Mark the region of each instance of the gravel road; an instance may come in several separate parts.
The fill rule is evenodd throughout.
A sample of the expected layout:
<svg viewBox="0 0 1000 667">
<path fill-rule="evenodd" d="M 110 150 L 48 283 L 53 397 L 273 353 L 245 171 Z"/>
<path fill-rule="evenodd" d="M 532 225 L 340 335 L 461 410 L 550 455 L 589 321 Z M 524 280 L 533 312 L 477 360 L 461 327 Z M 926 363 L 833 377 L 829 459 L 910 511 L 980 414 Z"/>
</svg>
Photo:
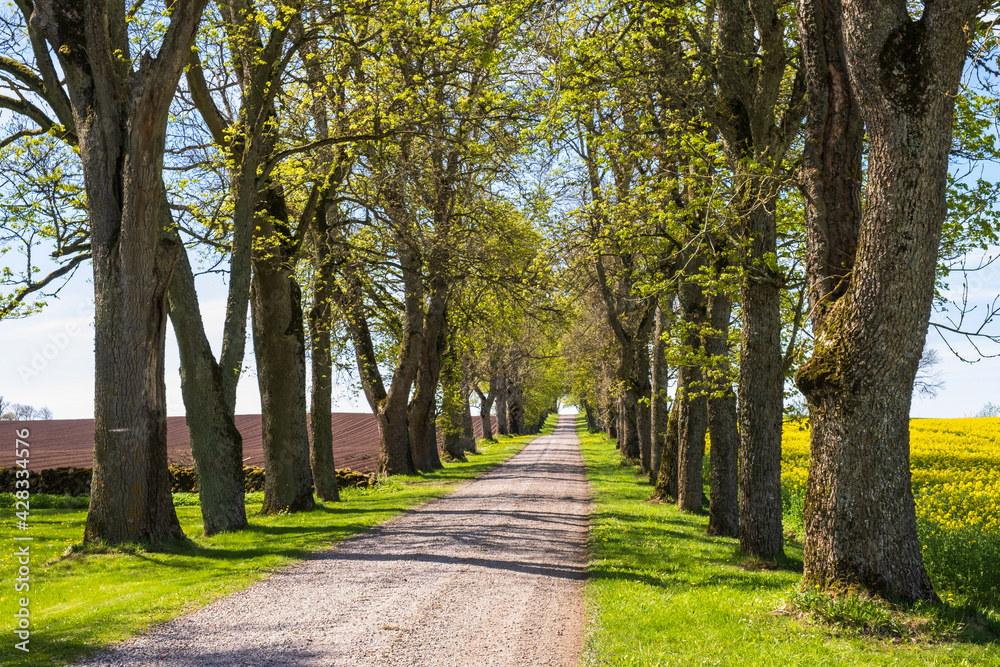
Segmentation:
<svg viewBox="0 0 1000 667">
<path fill-rule="evenodd" d="M 583 629 L 583 585 L 590 494 L 574 430 L 575 417 L 562 416 L 554 435 L 539 437 L 514 458 L 445 497 L 422 506 L 364 534 L 348 540 L 262 582 L 82 662 L 87 665 L 241 666 L 275 665 L 495 666 L 578 665 Z"/>
</svg>

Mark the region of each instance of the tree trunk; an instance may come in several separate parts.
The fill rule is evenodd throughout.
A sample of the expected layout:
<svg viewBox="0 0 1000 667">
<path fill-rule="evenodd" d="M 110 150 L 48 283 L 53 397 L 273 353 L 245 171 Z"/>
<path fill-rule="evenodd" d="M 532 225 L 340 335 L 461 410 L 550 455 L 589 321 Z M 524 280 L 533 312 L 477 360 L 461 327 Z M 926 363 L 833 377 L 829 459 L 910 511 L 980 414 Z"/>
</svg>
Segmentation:
<svg viewBox="0 0 1000 667">
<path fill-rule="evenodd" d="M 913 384 L 923 347 L 932 304 L 938 247 L 946 209 L 947 172 L 955 98 L 966 55 L 967 27 L 976 14 L 978 2 L 927 3 L 919 21 L 911 20 L 905 3 L 857 2 L 843 8 L 843 51 L 836 28 L 839 5 L 802 4 L 811 88 L 826 106 L 810 126 L 812 184 L 836 194 L 849 177 L 857 147 L 849 142 L 844 163 L 831 140 L 840 135 L 853 141 L 850 93 L 854 95 L 867 131 L 869 151 L 867 188 L 849 284 L 840 296 L 830 288 L 833 272 L 827 268 L 824 226 L 837 226 L 838 237 L 851 239 L 850 220 L 829 220 L 822 209 L 809 210 L 807 230 L 811 263 L 810 286 L 820 307 L 812 310 L 816 342 L 812 358 L 796 373 L 797 384 L 810 401 L 811 457 L 806 503 L 805 584 L 836 590 L 854 585 L 899 602 L 937 599 L 923 565 L 917 535 L 909 465 L 909 412 Z M 858 219 L 851 187 L 835 202 Z M 850 89 L 830 86 L 830 72 L 849 77 Z"/>
<path fill-rule="evenodd" d="M 844 59 L 840 0 L 801 0 L 797 5 L 808 91 L 808 113 L 805 133 L 807 140 L 803 147 L 803 187 L 805 194 L 804 218 L 807 230 L 806 270 L 810 313 L 814 316 L 823 312 L 847 292 L 855 262 L 861 213 L 862 164 L 864 129 L 859 109 L 853 95 Z"/>
<path fill-rule="evenodd" d="M 664 443 L 663 453 L 654 491 L 654 497 L 662 500 L 678 498 L 679 481 L 678 469 L 679 459 L 679 420 L 681 404 L 685 399 L 678 385 L 673 402 L 673 406 L 668 419 Z"/>
<path fill-rule="evenodd" d="M 482 404 L 480 410 L 481 410 L 480 415 L 485 440 L 492 442 L 496 441 L 492 431 L 492 417 L 491 415 L 492 405 Z"/>
<path fill-rule="evenodd" d="M 679 383 L 679 389 L 684 397 L 680 402 L 678 414 L 678 461 L 677 465 L 678 477 L 677 496 L 678 508 L 684 511 L 701 512 L 704 498 L 703 465 L 708 415 L 708 401 L 702 386 L 702 376 L 700 368 L 696 366 L 686 366 L 681 368 Z"/>
<path fill-rule="evenodd" d="M 741 287 L 742 337 L 740 356 L 738 419 L 740 437 L 739 458 L 740 545 L 743 551 L 758 558 L 773 559 L 783 556 L 781 481 L 781 435 L 784 379 L 782 371 L 780 292 L 777 279 L 766 267 L 766 257 L 776 255 L 775 199 L 771 197 L 759 200 L 765 193 L 761 188 L 750 188 L 751 196 L 756 202 L 748 216 L 749 222 L 746 232 L 751 244 L 750 264 Z"/>
<path fill-rule="evenodd" d="M 354 346 L 361 384 L 367 400 L 376 416 L 379 430 L 378 476 L 416 473 L 410 445 L 407 400 L 419 363 L 423 337 L 423 295 L 418 259 L 404 249 L 399 255 L 404 285 L 404 327 L 395 369 L 387 391 L 379 367 L 379 361 L 367 319 L 361 280 L 349 255 L 341 256 L 338 261 L 343 267 L 343 288 L 335 290 L 333 296 L 344 318 Z"/>
<path fill-rule="evenodd" d="M 333 291 L 335 279 L 328 236 L 327 207 L 321 204 L 318 208 L 314 221 L 313 240 L 316 271 L 313 292 L 313 303 L 309 313 L 312 383 L 310 394 L 310 414 L 311 450 L 310 461 L 313 483 L 317 497 L 325 501 L 339 502 L 340 498 L 333 449 L 333 438 L 331 418 L 332 404 L 332 378 L 331 331 Z"/>
<path fill-rule="evenodd" d="M 590 433 L 594 433 L 598 431 L 598 424 L 593 409 L 586 400 L 582 400 L 581 403 L 585 413 L 587 428 Z"/>
<path fill-rule="evenodd" d="M 410 431 L 410 443 L 413 461 L 418 470 L 428 471 L 442 468 L 438 448 L 434 416 L 435 398 L 444 352 L 447 347 L 446 300 L 443 294 L 443 288 L 439 288 L 431 297 L 425 320 L 423 341 L 417 374 L 414 384 L 414 392 L 409 405 L 408 416 Z"/>
<path fill-rule="evenodd" d="M 461 380 L 458 366 L 456 362 L 454 349 L 450 349 L 445 358 L 441 374 L 441 385 L 442 395 L 441 412 L 438 419 L 438 425 L 442 432 L 445 452 L 457 460 L 466 460 L 462 440 L 462 409 L 460 393 L 460 386 Z"/>
<path fill-rule="evenodd" d="M 708 534 L 737 537 L 739 533 L 738 466 L 739 435 L 737 425 L 737 407 L 730 377 L 728 335 L 731 312 L 731 300 L 723 294 L 709 296 L 709 322 L 714 333 L 705 336 L 705 352 L 713 361 L 716 371 L 712 385 L 712 396 L 708 402 L 708 425 L 711 442 L 710 461 L 710 513 Z"/>
<path fill-rule="evenodd" d="M 305 347 L 300 289 L 289 267 L 282 262 L 280 251 L 272 250 L 270 254 L 255 259 L 251 302 L 254 348 L 262 410 L 262 433 L 265 464 L 265 496 L 261 513 L 269 514 L 285 511 L 300 511 L 314 508 L 308 434 L 305 383 Z M 275 231 L 266 229 L 262 230 L 264 243 Z"/>
<path fill-rule="evenodd" d="M 619 448 L 623 457 L 628 460 L 639 461 L 641 455 L 639 421 L 639 405 L 633 393 L 626 391 L 622 397 L 622 409 L 621 413 L 623 437 L 619 443 Z"/>
<path fill-rule="evenodd" d="M 510 431 L 507 408 L 508 402 L 508 395 L 506 374 L 501 370 L 497 378 L 497 396 L 496 400 L 497 430 L 500 435 L 510 435 Z"/>
<path fill-rule="evenodd" d="M 30 23 L 57 56 L 68 88 L 82 165 L 90 227 L 95 298 L 95 443 L 91 498 L 84 534 L 84 541 L 156 543 L 184 537 L 172 503 L 167 465 L 164 366 L 167 293 L 177 252 L 160 252 L 163 199 L 162 166 L 169 106 L 198 28 L 206 0 L 181 0 L 174 7 L 158 53 L 132 61 L 123 5 L 94 2 L 67 3 L 38 0 L 31 5 Z"/>
<path fill-rule="evenodd" d="M 174 509 L 168 472 L 164 364 L 167 290 L 177 252 L 159 252 L 159 215 L 145 221 L 138 211 L 123 210 L 114 221 L 112 211 L 103 211 L 105 220 L 95 215 L 96 203 L 88 206 L 92 228 L 95 303 L 95 441 L 91 496 L 83 541 L 118 543 L 136 542 L 155 543 L 184 538 Z M 158 212 L 159 184 L 126 177 L 122 180 L 131 188 L 149 188 L 147 192 L 133 194 L 131 203 Z M 116 226 L 114 238 L 104 232 Z M 134 200 L 146 197 L 154 200 L 143 203 Z"/>
<path fill-rule="evenodd" d="M 662 459 L 667 429 L 669 414 L 667 407 L 667 395 L 669 376 L 669 370 L 666 360 L 666 343 L 663 338 L 666 334 L 665 312 L 661 305 L 657 305 L 656 323 L 654 333 L 652 359 L 650 458 L 650 482 L 655 485 Z"/>
<path fill-rule="evenodd" d="M 463 400 L 461 417 L 462 427 L 462 440 L 461 445 L 464 450 L 471 453 L 477 453 L 476 440 L 474 431 L 470 400 L 468 390 L 463 388 L 462 395 Z"/>
<path fill-rule="evenodd" d="M 492 425 L 491 413 L 495 397 L 494 389 L 491 387 L 488 393 L 484 395 L 477 387 L 475 390 L 479 397 L 480 401 L 480 416 L 482 424 L 483 439 L 491 442 L 495 442 Z"/>
<path fill-rule="evenodd" d="M 177 341 L 181 364 L 180 368 L 181 386 L 190 445 L 198 482 L 198 489 L 205 536 L 247 527 L 243 472 L 243 442 L 227 404 L 218 365 L 205 334 L 195 286 L 195 280 L 187 255 L 175 231 L 170 231 L 168 240 L 179 247 L 179 255 L 169 287 L 168 296 L 169 315 Z"/>
<path fill-rule="evenodd" d="M 618 428 L 620 423 L 619 416 L 619 401 L 615 400 L 608 403 L 608 413 L 606 422 L 607 432 L 608 436 L 617 441 L 619 432 Z"/>
<path fill-rule="evenodd" d="M 311 465 L 314 486 L 317 496 L 324 501 L 339 502 L 340 497 L 333 450 L 333 437 L 331 420 L 333 363 L 331 351 L 331 336 L 334 303 L 336 299 L 336 263 L 344 253 L 333 248 L 333 240 L 339 241 L 340 210 L 332 200 L 349 172 L 352 158 L 335 148 L 320 152 L 319 170 L 324 177 L 316 181 L 323 184 L 317 192 L 318 200 L 309 231 L 312 242 L 314 275 L 313 302 L 309 315 L 312 382 L 310 399 Z M 330 139 L 330 120 L 327 107 L 328 92 L 314 46 L 304 39 L 305 31 L 299 12 L 291 21 L 293 39 L 304 44 L 304 60 L 307 80 L 312 93 L 311 112 L 318 142 Z"/>
<path fill-rule="evenodd" d="M 798 78 L 785 86 L 790 67 L 796 67 L 795 40 L 788 37 L 788 16 L 772 3 L 748 3 L 742 0 L 721 0 L 718 6 L 718 41 L 720 48 L 715 75 L 721 111 L 713 119 L 719 131 L 728 162 L 734 174 L 737 194 L 738 233 L 746 247 L 740 296 L 742 338 L 738 392 L 738 420 L 740 435 L 740 546 L 748 554 L 767 560 L 783 555 L 782 514 L 780 483 L 781 427 L 783 404 L 783 375 L 781 346 L 780 289 L 785 277 L 777 263 L 775 218 L 782 161 L 797 134 L 804 112 L 804 90 Z"/>
<path fill-rule="evenodd" d="M 508 424 L 511 435 L 524 435 L 524 429 L 523 389 L 519 383 L 510 383 L 507 394 L 508 402 Z"/>
<path fill-rule="evenodd" d="M 640 326 L 636 338 L 634 350 L 635 358 L 634 369 L 635 375 L 634 380 L 639 396 L 636 407 L 636 426 L 639 448 L 638 457 L 640 461 L 641 471 L 648 474 L 651 469 L 651 391 L 649 345 L 650 327 Z M 650 318 L 651 324 L 654 318 Z"/>
<path fill-rule="evenodd" d="M 651 470 L 651 406 L 646 402 L 642 402 L 637 407 L 638 428 L 640 445 L 640 470 L 648 476 Z"/>
<path fill-rule="evenodd" d="M 707 409 L 707 392 L 699 359 L 702 355 L 701 335 L 707 320 L 706 298 L 702 289 L 694 280 L 688 277 L 698 275 L 704 262 L 697 248 L 685 264 L 686 275 L 681 277 L 678 296 L 683 324 L 682 342 L 693 359 L 679 369 L 679 391 L 684 398 L 681 402 L 678 417 L 678 507 L 684 511 L 701 512 L 704 498 L 703 481 L 703 465 L 708 414 Z"/>
<path fill-rule="evenodd" d="M 399 474 L 411 474 L 415 472 L 416 468 L 412 460 L 409 436 L 409 427 L 407 415 L 407 407 L 405 399 L 401 400 L 387 398 L 380 406 L 376 414 L 379 430 L 379 449 L 377 470 L 380 476 Z"/>
</svg>

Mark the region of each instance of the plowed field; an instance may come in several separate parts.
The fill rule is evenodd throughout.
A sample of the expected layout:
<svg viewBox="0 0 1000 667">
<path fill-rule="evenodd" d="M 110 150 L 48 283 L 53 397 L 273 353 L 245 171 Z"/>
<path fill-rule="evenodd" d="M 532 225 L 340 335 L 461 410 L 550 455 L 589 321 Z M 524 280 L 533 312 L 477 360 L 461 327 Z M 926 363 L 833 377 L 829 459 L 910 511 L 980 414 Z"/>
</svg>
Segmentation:
<svg viewBox="0 0 1000 667">
<path fill-rule="evenodd" d="M 94 438 L 93 419 L 10 421 L 0 422 L 0 467 L 13 466 L 15 430 L 28 429 L 30 433 L 30 469 L 37 470 L 60 467 L 88 467 L 92 465 Z M 333 430 L 335 463 L 338 468 L 347 468 L 367 472 L 374 471 L 377 462 L 378 434 L 376 419 L 370 413 L 333 413 L 331 417 Z M 236 415 L 236 424 L 243 437 L 245 465 L 263 466 L 263 457 L 261 415 Z M 168 439 L 168 456 L 171 463 L 190 464 L 191 460 L 188 432 L 184 417 L 169 417 L 167 421 Z M 473 420 L 477 438 L 482 434 L 480 418 L 475 415 Z"/>
</svg>

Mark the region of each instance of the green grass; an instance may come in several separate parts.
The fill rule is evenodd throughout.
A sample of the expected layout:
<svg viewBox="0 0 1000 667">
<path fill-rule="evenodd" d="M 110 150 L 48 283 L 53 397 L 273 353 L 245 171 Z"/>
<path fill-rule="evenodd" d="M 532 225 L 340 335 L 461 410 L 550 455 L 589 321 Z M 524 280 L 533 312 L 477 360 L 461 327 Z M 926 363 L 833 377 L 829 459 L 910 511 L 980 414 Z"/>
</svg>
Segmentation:
<svg viewBox="0 0 1000 667">
<path fill-rule="evenodd" d="M 480 456 L 470 456 L 468 463 L 448 463 L 444 470 L 427 474 L 395 477 L 373 488 L 343 490 L 341 504 L 320 503 L 314 512 L 264 517 L 258 515 L 263 494 L 248 494 L 249 530 L 204 538 L 199 505 L 193 503 L 191 494 L 180 494 L 175 498 L 177 515 L 189 540 L 169 545 L 155 552 L 137 548 L 134 553 L 65 553 L 81 539 L 87 509 L 82 507 L 41 509 L 52 503 L 39 498 L 38 509 L 32 505 L 29 531 L 16 533 L 31 536 L 30 593 L 15 593 L 13 582 L 18 565 L 14 556 L 13 509 L 3 509 L 3 545 L 0 554 L 0 614 L 3 624 L 0 664 L 37 665 L 61 664 L 128 637 L 250 585 L 316 551 L 387 520 L 412 507 L 447 493 L 460 483 L 476 477 L 520 451 L 534 436 L 501 439 L 497 444 L 480 443 Z M 26 595 L 30 600 L 32 632 L 28 655 L 14 648 L 13 620 L 18 598 Z M 543 433 L 555 428 L 553 416 Z"/>
<path fill-rule="evenodd" d="M 905 614 L 863 602 L 830 604 L 800 592 L 802 548 L 792 542 L 786 545 L 787 560 L 774 569 L 762 569 L 739 555 L 736 539 L 706 536 L 707 516 L 679 513 L 674 505 L 648 502 L 652 489 L 631 466 L 621 465 L 613 443 L 601 434 L 588 434 L 581 419 L 578 430 L 594 498 L 589 545 L 588 580 L 586 586 L 587 635 L 583 663 L 590 665 L 947 665 L 1000 665 L 1000 645 L 988 641 L 997 637 L 963 617 L 963 609 L 940 608 L 928 611 L 921 631 L 921 612 Z M 915 628 L 916 642 L 892 632 L 867 636 L 856 628 L 861 624 L 889 630 Z M 790 612 L 794 600 L 800 609 L 825 612 L 827 623 L 801 611 Z M 959 640 L 943 640 L 948 635 L 958 636 Z"/>
</svg>

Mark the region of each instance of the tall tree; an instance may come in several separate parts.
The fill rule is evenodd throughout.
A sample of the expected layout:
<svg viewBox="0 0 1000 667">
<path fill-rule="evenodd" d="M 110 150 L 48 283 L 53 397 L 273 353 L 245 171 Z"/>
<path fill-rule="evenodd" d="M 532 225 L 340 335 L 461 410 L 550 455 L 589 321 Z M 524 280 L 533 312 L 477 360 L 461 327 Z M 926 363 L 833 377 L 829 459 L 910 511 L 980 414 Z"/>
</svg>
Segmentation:
<svg viewBox="0 0 1000 667">
<path fill-rule="evenodd" d="M 237 117 L 226 128 L 212 102 L 201 95 L 200 109 L 213 134 L 222 133 L 228 162 L 232 165 L 234 197 L 233 223 L 234 277 L 241 281 L 240 291 L 231 291 L 226 315 L 239 319 L 249 289 L 254 351 L 261 399 L 266 478 L 262 513 L 307 510 L 314 507 L 307 421 L 305 340 L 301 291 L 294 274 L 304 235 L 314 215 L 316 196 L 310 197 L 310 205 L 296 215 L 274 170 L 278 163 L 279 122 L 276 103 L 287 50 L 295 50 L 286 43 L 301 2 L 281 5 L 268 12 L 247 0 L 220 5 L 221 21 L 239 92 L 240 105 Z M 232 341 L 233 355 L 242 356 L 242 342 Z M 192 90 L 200 89 L 200 82 L 188 77 Z"/>
<path fill-rule="evenodd" d="M 809 401 L 811 454 L 806 506 L 805 584 L 833 589 L 856 585 L 894 600 L 907 602 L 936 599 L 920 555 L 909 467 L 909 413 L 913 384 L 922 352 L 933 299 L 937 253 L 946 212 L 947 173 L 955 99 L 980 3 L 974 0 L 922 3 L 920 17 L 914 19 L 906 2 L 834 1 L 800 3 L 799 13 L 810 86 L 810 118 L 807 160 L 807 188 L 821 199 L 810 198 L 807 219 L 811 311 L 816 340 L 812 358 L 797 371 L 796 382 Z M 867 133 L 868 165 L 863 211 L 858 208 L 860 119 Z"/>
<path fill-rule="evenodd" d="M 795 46 L 788 38 L 789 21 L 778 3 L 767 0 L 724 0 L 718 3 L 717 51 L 703 55 L 714 67 L 717 96 L 710 118 L 720 134 L 728 162 L 736 180 L 735 207 L 739 222 L 739 234 L 747 249 L 739 301 L 742 315 L 738 413 L 740 440 L 740 546 L 746 552 L 766 559 L 783 555 L 782 512 L 780 484 L 781 429 L 784 391 L 781 341 L 780 292 L 785 277 L 777 261 L 777 230 L 775 217 L 782 180 L 783 160 L 799 131 L 804 112 L 803 99 L 805 88 L 801 75 L 788 80 L 796 61 Z"/>
<path fill-rule="evenodd" d="M 183 536 L 172 502 L 167 471 L 164 342 L 166 322 L 166 295 L 176 255 L 161 252 L 163 192 L 162 168 L 170 103 L 193 44 L 206 0 L 180 0 L 171 7 L 168 26 L 157 51 L 133 58 L 124 5 L 93 0 L 71 5 L 43 0 L 18 6 L 57 57 L 65 78 L 83 165 L 94 270 L 95 308 L 95 449 L 91 499 L 84 536 L 86 541 L 129 542 L 159 542 Z"/>
<path fill-rule="evenodd" d="M 439 468 L 434 419 L 435 396 L 447 342 L 447 313 L 456 290 L 476 257 L 476 244 L 493 218 L 486 209 L 496 197 L 492 190 L 500 175 L 510 173 L 510 158 L 517 149 L 525 99 L 507 67 L 518 57 L 518 44 L 534 16 L 531 2 L 510 2 L 485 12 L 485 5 L 382 6 L 378 15 L 381 24 L 380 57 L 373 60 L 367 81 L 372 96 L 382 101 L 377 121 L 386 136 L 361 150 L 353 187 L 370 245 L 353 257 L 389 278 L 380 286 L 355 273 L 355 289 L 340 292 L 356 349 L 369 402 L 378 411 L 381 430 L 380 469 L 388 472 Z M 376 348 L 365 339 L 372 334 L 372 315 L 382 319 L 388 334 L 397 341 L 392 385 L 382 396 Z M 457 39 L 453 27 L 462 25 L 462 39 Z M 382 305 L 395 301 L 400 308 L 392 309 Z"/>
<path fill-rule="evenodd" d="M 196 472 L 205 535 L 247 527 L 244 486 L 242 436 L 236 427 L 234 417 L 235 403 L 227 403 L 224 373 L 213 353 L 205 332 L 196 290 L 194 274 L 186 252 L 176 231 L 168 227 L 165 242 L 178 247 L 178 258 L 168 291 L 168 311 L 177 342 L 180 359 L 181 388 L 189 434 L 189 441 Z"/>
<path fill-rule="evenodd" d="M 160 251 L 168 257 L 178 256 L 168 288 L 168 312 L 177 338 L 181 361 L 181 382 L 192 452 L 199 481 L 200 505 L 206 534 L 240 528 L 246 526 L 242 466 L 242 440 L 232 418 L 235 395 L 235 373 L 227 373 L 216 363 L 206 337 L 194 285 L 194 277 L 169 206 L 165 199 L 158 208 L 163 234 Z M 10 138 L 30 136 L 45 132 L 71 147 L 78 148 L 78 138 L 66 91 L 57 85 L 57 77 L 39 25 L 25 21 L 29 47 L 21 54 L 30 53 L 35 62 L 21 63 L 12 57 L 0 58 L 0 68 L 15 78 L 8 82 L 19 90 L 20 103 L 8 98 L 0 98 L 0 104 L 38 124 L 38 130 L 24 130 Z M 42 290 L 64 276 L 72 276 L 80 262 L 91 259 L 88 223 L 64 215 L 79 205 L 68 196 L 77 186 L 63 164 L 56 168 L 44 167 L 44 155 L 38 164 L 46 173 L 38 183 L 42 186 L 50 183 L 53 190 L 40 201 L 56 202 L 39 230 L 54 241 L 53 258 L 62 265 L 40 281 L 28 279 L 5 307 L 4 312 L 17 307 L 29 295 Z M 156 10 L 133 16 L 133 25 L 153 24 L 162 18 Z M 24 97 L 25 92 L 36 97 L 51 109 L 52 118 Z M 231 401 L 227 404 L 223 394 L 230 376 Z M 238 338 L 242 344 L 243 336 L 241 328 Z M 29 210 L 39 210 L 36 203 Z M 34 270 L 29 260 L 29 272 Z"/>
</svg>

